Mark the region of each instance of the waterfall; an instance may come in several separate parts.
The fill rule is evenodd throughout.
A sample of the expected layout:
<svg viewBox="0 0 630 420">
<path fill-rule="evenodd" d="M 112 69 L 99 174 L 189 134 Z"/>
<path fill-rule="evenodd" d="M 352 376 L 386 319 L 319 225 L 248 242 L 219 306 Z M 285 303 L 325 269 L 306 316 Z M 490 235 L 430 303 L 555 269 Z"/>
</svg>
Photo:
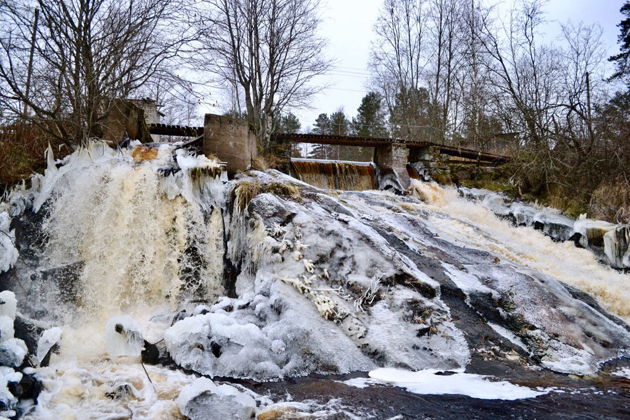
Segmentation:
<svg viewBox="0 0 630 420">
<path fill-rule="evenodd" d="M 164 150 L 162 160 L 132 160 L 123 152 L 100 157 L 87 165 L 78 158 L 64 165 L 73 169 L 67 170 L 52 189 L 48 216 L 44 224 L 44 231 L 49 241 L 45 251 L 49 264 L 55 267 L 80 263 L 78 306 L 108 312 L 140 303 L 154 304 L 166 301 L 177 302 L 184 295 L 201 290 L 210 297 L 223 294 L 222 284 L 223 232 L 218 208 L 205 213 L 201 204 L 174 192 L 190 183 L 190 173 L 165 174 L 164 168 L 171 164 L 169 151 Z"/>
<path fill-rule="evenodd" d="M 489 209 L 479 204 L 461 197 L 455 188 L 443 188 L 434 183 L 428 183 L 412 180 L 411 190 L 427 203 L 427 207 L 434 213 L 429 216 L 429 222 L 438 228 L 442 237 L 479 249 L 490 249 L 507 259 L 541 272 L 593 295 L 601 305 L 623 318 L 626 322 L 630 321 L 630 293 L 627 276 L 601 264 L 593 253 L 585 249 L 576 248 L 572 242 L 557 243 L 543 233 L 526 226 L 514 227 L 509 222 L 498 217 Z"/>
<path fill-rule="evenodd" d="M 321 188 L 345 190 L 370 190 L 376 188 L 376 177 L 374 165 L 370 162 L 330 161 L 326 160 L 304 159 L 292 159 L 291 163 L 293 170 L 299 179 L 310 184 Z"/>
</svg>

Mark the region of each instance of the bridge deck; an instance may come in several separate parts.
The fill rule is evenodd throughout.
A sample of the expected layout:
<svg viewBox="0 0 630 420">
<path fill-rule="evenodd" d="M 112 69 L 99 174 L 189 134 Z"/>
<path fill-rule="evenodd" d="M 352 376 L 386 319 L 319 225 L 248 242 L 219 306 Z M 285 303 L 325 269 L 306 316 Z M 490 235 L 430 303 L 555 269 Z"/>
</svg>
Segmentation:
<svg viewBox="0 0 630 420">
<path fill-rule="evenodd" d="M 438 150 L 442 154 L 470 159 L 500 163 L 508 162 L 511 158 L 508 156 L 496 154 L 470 149 L 424 141 L 390 138 L 380 138 L 353 136 L 331 135 L 305 134 L 280 134 L 275 136 L 276 140 L 298 143 L 308 143 L 356 146 L 375 147 L 389 145 L 396 145 L 405 146 L 409 148 L 419 148 L 432 147 Z"/>
<path fill-rule="evenodd" d="M 188 137 L 197 137 L 203 135 L 204 127 L 194 127 L 177 125 L 165 124 L 158 123 L 156 124 L 147 124 L 150 133 L 158 135 L 166 135 Z"/>
</svg>

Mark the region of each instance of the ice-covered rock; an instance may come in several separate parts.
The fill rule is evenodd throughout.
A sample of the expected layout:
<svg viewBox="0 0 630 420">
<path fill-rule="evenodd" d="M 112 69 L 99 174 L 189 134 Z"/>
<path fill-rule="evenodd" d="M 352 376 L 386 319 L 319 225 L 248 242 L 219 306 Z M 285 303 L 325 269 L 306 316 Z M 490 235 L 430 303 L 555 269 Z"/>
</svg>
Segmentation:
<svg viewBox="0 0 630 420">
<path fill-rule="evenodd" d="M 6 211 L 0 211 L 0 273 L 7 271 L 13 267 L 18 259 L 19 253 L 15 246 L 15 232 L 10 227 L 11 223 L 11 219 L 9 215 Z"/>
<path fill-rule="evenodd" d="M 13 370 L 12 368 L 4 366 L 0 366 L 0 415 L 3 418 L 10 418 L 15 416 L 18 400 L 10 391 L 8 387 L 9 383 L 15 383 L 21 381 L 22 374 Z"/>
<path fill-rule="evenodd" d="M 256 407 L 256 402 L 252 397 L 240 391 L 234 387 L 227 384 L 217 385 L 211 380 L 207 378 L 200 378 L 184 388 L 177 399 L 177 404 L 181 413 L 191 420 L 221 420 L 230 418 L 239 419 L 249 419 L 255 417 Z"/>
<path fill-rule="evenodd" d="M 561 214 L 555 209 L 527 204 L 523 202 L 513 201 L 504 194 L 479 189 L 460 187 L 459 192 L 464 197 L 478 202 L 498 216 L 509 219 L 518 226 L 525 226 L 540 230 L 546 235 L 557 241 L 563 242 L 573 240 L 582 247 L 591 250 L 602 262 L 607 263 L 615 268 L 630 268 L 630 250 L 628 244 L 628 227 L 598 220 L 588 219 L 584 217 L 574 220 Z"/>
<path fill-rule="evenodd" d="M 182 367 L 212 376 L 252 377 L 258 379 L 266 379 L 325 371 L 344 372 L 364 369 L 374 365 L 355 348 L 350 340 L 333 326 L 327 326 L 314 309 L 304 308 L 298 312 L 291 301 L 291 297 L 300 303 L 301 299 L 288 285 L 279 284 L 275 286 L 283 290 L 276 291 L 273 301 L 259 295 L 252 301 L 243 300 L 233 301 L 230 313 L 217 307 L 216 312 L 184 318 L 167 330 L 164 335 L 166 346 L 173 360 Z"/>
<path fill-rule="evenodd" d="M 607 258 L 611 265 L 616 268 L 630 268 L 630 225 L 621 225 L 605 233 L 603 238 L 604 242 L 604 251 Z"/>
<path fill-rule="evenodd" d="M 23 340 L 15 338 L 10 338 L 0 343 L 0 366 L 18 367 L 23 364 L 24 359 L 28 352 L 27 347 Z"/>
<path fill-rule="evenodd" d="M 15 332 L 14 329 L 14 320 L 9 317 L 3 314 L 0 318 L 0 343 L 14 337 Z"/>
<path fill-rule="evenodd" d="M 12 291 L 5 290 L 5 291 L 0 292 L 0 316 L 6 316 L 15 321 L 17 310 L 17 301 L 15 295 Z"/>
</svg>

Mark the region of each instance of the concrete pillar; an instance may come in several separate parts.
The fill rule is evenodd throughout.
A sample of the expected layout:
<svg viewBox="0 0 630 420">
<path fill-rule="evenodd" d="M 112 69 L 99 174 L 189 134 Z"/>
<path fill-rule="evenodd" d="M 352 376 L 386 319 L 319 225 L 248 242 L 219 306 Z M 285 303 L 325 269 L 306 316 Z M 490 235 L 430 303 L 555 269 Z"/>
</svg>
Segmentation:
<svg viewBox="0 0 630 420">
<path fill-rule="evenodd" d="M 374 162 L 378 169 L 378 180 L 380 189 L 393 189 L 401 192 L 406 190 L 411 182 L 407 171 L 407 167 L 409 151 L 407 147 L 402 145 L 390 144 L 391 145 L 376 146 L 374 152 Z"/>
<path fill-rule="evenodd" d="M 247 170 L 251 168 L 253 159 L 257 158 L 257 146 L 255 137 L 250 131 L 247 123 L 228 116 L 223 116 L 212 114 L 206 114 L 204 124 L 203 152 L 207 155 L 215 155 L 222 161 L 227 162 L 227 169 L 229 173 L 234 173 Z"/>
<path fill-rule="evenodd" d="M 425 147 L 414 147 L 410 148 L 408 161 L 412 172 L 415 172 L 419 178 L 425 181 L 431 180 L 436 164 L 434 160 L 434 151 L 430 145 Z"/>
</svg>

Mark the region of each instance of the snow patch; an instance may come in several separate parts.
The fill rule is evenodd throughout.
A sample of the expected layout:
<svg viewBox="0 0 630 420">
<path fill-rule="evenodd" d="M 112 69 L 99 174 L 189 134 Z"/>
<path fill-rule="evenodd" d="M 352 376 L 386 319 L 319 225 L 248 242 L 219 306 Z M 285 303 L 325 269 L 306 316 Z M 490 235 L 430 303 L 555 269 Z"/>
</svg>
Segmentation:
<svg viewBox="0 0 630 420">
<path fill-rule="evenodd" d="M 458 372 L 450 372 L 440 375 L 438 370 L 430 369 L 416 372 L 399 369 L 381 368 L 369 372 L 369 377 L 378 382 L 385 383 L 404 388 L 410 392 L 418 394 L 445 395 L 465 395 L 473 398 L 482 399 L 516 400 L 520 399 L 533 398 L 549 393 L 551 390 L 536 390 L 521 386 L 505 381 L 491 381 L 488 376 Z"/>
</svg>

